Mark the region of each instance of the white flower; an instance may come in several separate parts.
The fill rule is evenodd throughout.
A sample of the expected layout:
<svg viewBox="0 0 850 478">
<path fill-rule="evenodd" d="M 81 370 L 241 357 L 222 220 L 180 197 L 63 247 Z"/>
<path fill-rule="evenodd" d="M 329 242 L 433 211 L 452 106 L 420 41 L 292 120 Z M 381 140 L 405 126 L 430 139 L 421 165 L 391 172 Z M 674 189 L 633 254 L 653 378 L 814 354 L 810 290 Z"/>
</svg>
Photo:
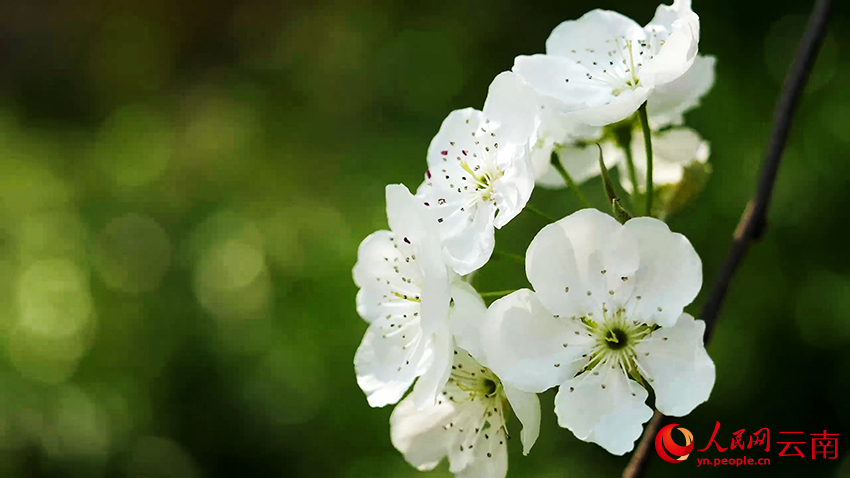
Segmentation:
<svg viewBox="0 0 850 478">
<path fill-rule="evenodd" d="M 451 266 L 458 274 L 468 274 L 484 265 L 492 253 L 495 242 L 494 228 L 500 228 L 506 224 L 524 208 L 533 190 L 534 180 L 529 157 L 529 136 L 534 125 L 535 103 L 518 101 L 506 110 L 522 114 L 503 114 L 503 110 L 487 105 L 484 112 L 469 108 L 452 112 L 444 121 L 439 131 L 430 144 L 427 159 L 429 169 L 417 195 L 436 215 L 442 243 Z M 491 91 L 509 86 L 511 79 L 500 74 L 491 85 Z"/>
<path fill-rule="evenodd" d="M 480 343 L 480 329 L 486 313 L 486 306 L 478 293 L 469 284 L 461 283 L 452 290 L 452 309 L 451 328 L 460 347 L 454 349 L 451 376 L 437 402 L 429 407 L 420 410 L 409 396 L 397 406 L 391 417 L 391 439 L 394 446 L 404 455 L 406 460 L 420 470 L 431 470 L 445 457 L 449 459 L 450 471 L 461 477 L 499 478 L 505 476 L 507 469 L 507 422 L 511 413 L 516 414 L 522 424 L 521 438 L 524 454 L 528 454 L 538 436 L 540 421 L 540 407 L 536 394 L 521 391 L 504 384 L 487 367 Z"/>
<path fill-rule="evenodd" d="M 683 114 L 699 105 L 702 98 L 713 86 L 715 78 L 715 67 L 716 59 L 712 56 L 697 56 L 692 65 L 684 75 L 669 83 L 656 87 L 651 101 L 647 103 L 647 112 L 650 125 L 653 130 L 670 125 L 680 125 L 684 122 Z"/>
<path fill-rule="evenodd" d="M 563 186 L 564 182 L 560 175 L 550 167 L 551 154 L 554 149 L 573 148 L 580 159 L 576 164 L 568 164 L 567 170 L 578 183 L 594 175 L 594 169 L 589 166 L 591 162 L 598 175 L 597 150 L 594 143 L 602 137 L 602 128 L 586 125 L 559 110 L 558 104 L 540 95 L 518 75 L 512 72 L 504 72 L 498 76 L 491 85 L 484 107 L 485 115 L 513 119 L 508 126 L 514 128 L 526 128 L 533 125 L 529 138 L 530 155 L 533 173 L 537 184 L 547 186 L 558 185 Z"/>
<path fill-rule="evenodd" d="M 709 144 L 690 128 L 680 127 L 652 133 L 653 157 L 653 183 L 655 187 L 679 183 L 682 179 L 685 167 L 694 162 L 706 163 L 709 156 Z M 642 133 L 638 130 L 634 130 L 631 142 L 631 147 L 638 185 L 641 190 L 645 190 L 647 164 L 644 139 Z M 619 178 L 623 188 L 628 192 L 632 193 L 632 185 L 624 169 Z M 625 165 L 625 157 L 621 149 L 612 150 L 613 159 L 620 164 Z"/>
<path fill-rule="evenodd" d="M 708 398 L 715 379 L 715 369 L 703 346 L 704 323 L 683 312 L 683 308 L 695 298 L 701 286 L 701 261 L 685 237 L 671 232 L 663 222 L 647 217 L 635 218 L 622 225 L 606 214 L 586 208 L 542 229 L 528 248 L 526 260 L 528 278 L 536 292 L 523 289 L 492 303 L 482 327 L 482 346 L 490 367 L 504 383 L 532 393 L 559 385 L 554 407 L 561 426 L 570 429 L 579 439 L 597 443 L 618 456 L 631 450 L 652 410 L 644 403 L 648 396 L 647 385 L 655 392 L 655 407 L 665 415 L 683 416 Z"/>
<path fill-rule="evenodd" d="M 671 126 L 680 126 L 683 122 L 683 114 L 699 105 L 701 99 L 710 89 L 714 81 L 715 58 L 698 56 L 689 70 L 681 77 L 656 89 L 653 96 L 653 101 L 647 104 L 648 118 L 652 131 L 653 153 L 653 182 L 656 187 L 679 182 L 682 178 L 683 168 L 694 161 L 705 163 L 709 155 L 708 143 L 701 139 L 697 133 L 687 128 L 661 129 Z M 597 160 L 598 150 L 594 144 L 588 144 L 588 138 L 580 138 L 574 142 L 564 141 L 558 143 L 555 148 L 561 163 L 577 184 L 600 174 Z M 613 137 L 613 132 L 606 129 L 597 140 L 602 149 L 604 161 L 607 168 L 620 166 L 620 179 L 627 192 L 632 192 L 624 153 Z M 632 135 L 631 148 L 639 185 L 642 189 L 645 183 L 646 158 L 643 134 L 637 119 L 632 121 Z M 537 185 L 554 188 L 567 186 L 564 181 L 554 168 L 549 168 L 544 175 L 537 177 Z M 532 149 L 532 160 L 535 161 L 535 153 Z M 558 122 L 559 118 L 552 118 L 551 122 Z"/>
<path fill-rule="evenodd" d="M 421 471 L 434 469 L 445 456 L 449 459 L 450 471 L 460 478 L 502 478 L 506 476 L 508 464 L 506 423 L 511 412 L 515 413 L 523 425 L 521 436 L 525 455 L 529 452 L 539 432 L 540 413 L 539 402 L 535 394 L 519 391 L 501 383 L 498 377 L 462 349 L 456 349 L 451 377 L 436 404 L 420 411 L 409 396 L 395 408 L 390 420 L 392 443 L 404 456 L 407 461 Z"/>
<path fill-rule="evenodd" d="M 684 75 L 692 65 L 697 54 L 699 39 L 699 19 L 691 9 L 690 0 L 675 0 L 672 6 L 660 5 L 652 21 L 644 27 L 617 12 L 602 10 L 592 10 L 577 20 L 563 22 L 554 29 L 546 43 L 546 55 L 517 56 L 513 69 L 541 95 L 559 104 L 562 110 L 585 124 L 601 126 L 617 122 L 630 116 L 660 88 Z"/>
<path fill-rule="evenodd" d="M 386 189 L 387 213 L 390 231 L 378 231 L 367 237 L 359 246 L 357 262 L 353 270 L 354 281 L 360 289 L 357 295 L 357 311 L 370 325 L 356 353 L 354 361 L 358 384 L 366 394 L 370 406 L 377 407 L 398 402 L 417 377 L 421 376 L 412 394 L 420 406 L 433 403 L 449 376 L 453 346 L 449 326 L 449 311 L 451 296 L 451 283 L 455 276 L 443 261 L 435 223 L 429 216 L 429 211 L 402 185 L 389 185 Z"/>
</svg>

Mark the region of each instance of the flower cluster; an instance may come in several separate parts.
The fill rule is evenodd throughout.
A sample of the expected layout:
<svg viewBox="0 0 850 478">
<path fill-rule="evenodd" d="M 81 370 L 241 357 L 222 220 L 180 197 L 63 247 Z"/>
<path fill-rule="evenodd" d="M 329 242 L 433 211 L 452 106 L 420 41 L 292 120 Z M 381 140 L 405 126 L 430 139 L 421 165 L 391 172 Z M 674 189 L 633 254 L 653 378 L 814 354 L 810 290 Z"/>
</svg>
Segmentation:
<svg viewBox="0 0 850 478">
<path fill-rule="evenodd" d="M 463 477 L 504 477 L 507 472 L 507 438 L 512 414 L 520 421 L 523 450 L 527 455 L 537 438 L 541 418 L 537 393 L 556 386 L 555 410 L 559 425 L 619 456 L 632 450 L 653 410 L 646 403 L 652 389 L 655 409 L 667 415 L 683 416 L 708 399 L 715 377 L 715 368 L 703 345 L 704 323 L 683 312 L 702 288 L 701 261 L 688 240 L 658 219 L 678 209 L 707 174 L 708 145 L 696 132 L 683 126 L 683 113 L 696 106 L 713 83 L 714 59 L 698 55 L 699 21 L 688 0 L 675 0 L 672 6 L 662 5 L 645 28 L 616 12 L 596 10 L 557 26 L 546 42 L 546 54 L 517 57 L 512 70 L 495 77 L 482 110 L 469 108 L 450 112 L 428 147 L 425 179 L 413 195 L 403 184 L 386 187 L 388 230 L 374 232 L 361 243 L 353 275 L 358 288 L 357 313 L 370 324 L 354 359 L 357 381 L 373 408 L 397 403 L 390 422 L 391 442 L 415 468 L 428 471 L 447 457 L 451 472 Z M 472 285 L 472 275 L 492 258 L 498 230 L 527 208 L 535 185 L 572 187 L 601 173 L 610 197 L 614 192 L 607 170 L 615 166 L 636 210 L 639 198 L 648 198 L 642 217 L 632 217 L 614 197 L 614 216 L 587 207 L 542 228 L 530 244 L 525 257 L 526 275 L 533 288 L 513 291 L 488 306 Z"/>
</svg>

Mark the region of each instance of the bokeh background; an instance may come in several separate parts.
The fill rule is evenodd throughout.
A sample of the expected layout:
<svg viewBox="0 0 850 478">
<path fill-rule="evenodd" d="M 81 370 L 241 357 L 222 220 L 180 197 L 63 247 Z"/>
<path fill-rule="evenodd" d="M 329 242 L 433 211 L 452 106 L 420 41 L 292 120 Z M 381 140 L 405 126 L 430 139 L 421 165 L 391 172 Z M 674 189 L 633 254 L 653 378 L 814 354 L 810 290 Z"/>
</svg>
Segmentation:
<svg viewBox="0 0 850 478">
<path fill-rule="evenodd" d="M 616 9 L 643 23 L 652 18 L 656 2 L 638 1 L 335 2 L 145 0 L 56 2 L 3 2 L 0 17 L 0 477 L 215 477 L 219 476 L 420 477 L 391 446 L 388 434 L 389 409 L 370 409 L 355 382 L 351 358 L 367 326 L 354 311 L 355 288 L 350 275 L 360 239 L 385 226 L 383 185 L 401 182 L 413 188 L 422 180 L 426 147 L 449 110 L 483 104 L 489 82 L 518 55 L 540 52 L 552 27 L 596 7 Z M 718 367 L 712 400 L 681 421 L 703 446 L 717 420 L 724 446 L 737 429 L 771 428 L 771 466 L 694 471 L 695 461 L 673 466 L 655 459 L 649 476 L 679 476 L 694 473 L 740 476 L 850 476 L 846 434 L 850 429 L 850 256 L 847 245 L 850 108 L 850 33 L 846 8 L 839 7 L 797 118 L 777 186 L 767 236 L 751 252 L 731 288 L 710 352 Z M 704 193 L 669 223 L 688 236 L 703 259 L 706 286 L 690 312 L 697 313 L 755 183 L 776 97 L 810 6 L 810 1 L 749 2 L 694 0 L 702 21 L 701 52 L 718 56 L 716 87 L 686 120 L 711 142 L 714 174 Z M 529 458 L 513 445 L 510 464 L 512 477 L 617 476 L 629 458 L 614 457 L 556 427 L 551 392 L 544 394 L 542 435 Z M 821 432 L 840 433 L 838 460 L 778 458 L 780 431 Z M 482 292 L 525 286 L 521 265 L 493 261 L 481 271 L 477 284 Z M 520 255 L 542 222 L 524 214 L 498 234 L 498 249 Z M 569 192 L 536 190 L 530 203 L 553 215 L 564 216 L 578 207 Z M 603 194 L 598 178 L 582 187 L 601 206 Z M 444 465 L 428 476 L 449 476 Z"/>
</svg>

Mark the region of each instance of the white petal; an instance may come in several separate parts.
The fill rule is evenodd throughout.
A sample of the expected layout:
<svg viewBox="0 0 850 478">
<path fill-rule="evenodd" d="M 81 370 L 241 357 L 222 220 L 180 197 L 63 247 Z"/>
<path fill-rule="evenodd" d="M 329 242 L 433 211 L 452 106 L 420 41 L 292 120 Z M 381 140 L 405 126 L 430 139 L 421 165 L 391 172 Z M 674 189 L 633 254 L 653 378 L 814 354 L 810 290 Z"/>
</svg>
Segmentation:
<svg viewBox="0 0 850 478">
<path fill-rule="evenodd" d="M 670 129 L 659 133 L 653 133 L 652 137 L 653 155 L 653 182 L 656 187 L 669 184 L 675 184 L 681 181 L 684 171 L 684 167 L 693 162 L 705 163 L 708 159 L 710 151 L 709 144 L 704 140 L 692 129 L 683 127 Z M 645 144 L 642 133 L 636 129 L 632 138 L 631 146 L 639 187 L 644 190 L 646 179 L 646 159 Z M 631 183 L 625 175 L 621 175 L 621 184 L 628 193 L 632 191 Z"/>
<path fill-rule="evenodd" d="M 445 270 L 445 266 L 441 264 L 443 270 L 443 274 L 429 274 L 423 270 L 422 290 L 420 306 L 421 318 L 421 326 L 424 333 L 434 335 L 449 335 L 449 329 L 448 316 L 451 297 L 449 286 L 449 280 L 448 275 Z"/>
<path fill-rule="evenodd" d="M 610 49 L 609 42 L 615 38 L 624 37 L 631 40 L 644 39 L 646 34 L 641 27 L 631 19 L 617 12 L 597 9 L 585 14 L 577 20 L 565 21 L 558 25 L 552 32 L 546 42 L 546 54 L 567 57 L 575 55 L 574 51 L 597 50 L 603 54 Z"/>
<path fill-rule="evenodd" d="M 410 395 L 397 405 L 390 418 L 390 435 L 393 446 L 401 452 L 409 463 L 421 471 L 433 469 L 448 453 L 448 449 L 453 443 L 456 432 L 444 429 L 444 425 L 453 421 L 459 412 L 457 404 L 447 400 L 423 410 L 417 408 Z"/>
<path fill-rule="evenodd" d="M 638 265 L 637 245 L 627 232 L 613 217 L 593 209 L 583 209 L 543 228 L 532 241 L 526 255 L 526 273 L 540 300 L 551 311 L 564 317 L 585 316 L 593 312 L 601 312 L 604 304 L 610 309 L 624 304 L 630 295 L 634 282 L 631 278 Z"/>
<path fill-rule="evenodd" d="M 481 335 L 483 349 L 488 361 L 488 367 L 506 384 L 528 392 L 541 392 L 573 376 L 585 363 L 581 356 L 588 353 L 593 343 L 580 321 L 564 317 L 556 318 L 537 298 L 535 293 L 526 289 L 522 289 L 492 303 L 488 309 Z"/>
<path fill-rule="evenodd" d="M 576 252 L 571 243 L 565 229 L 576 223 L 575 213 L 555 223 L 546 226 L 539 231 L 530 244 L 526 254 L 526 274 L 537 294 L 536 299 L 545 304 L 546 311 L 566 317 L 583 316 L 595 306 L 584 294 L 586 290 L 576 259 Z M 578 217 L 592 216 L 589 221 L 596 220 L 596 212 L 583 213 L 584 209 Z M 607 219 L 599 219 L 604 223 Z M 564 225 L 565 220 L 568 224 Z"/>
<path fill-rule="evenodd" d="M 505 142 L 502 137 L 503 128 L 485 118 L 481 112 L 471 109 L 453 111 L 446 119 L 429 147 L 428 158 L 429 167 L 425 183 L 418 192 L 421 201 L 433 214 L 444 247 L 448 254 L 451 267 L 459 274 L 465 275 L 479 268 L 489 259 L 494 243 L 494 228 L 502 225 L 521 211 L 531 194 L 533 183 L 527 137 L 521 145 Z"/>
<path fill-rule="evenodd" d="M 704 337 L 705 323 L 687 314 L 681 314 L 674 327 L 663 327 L 652 334 L 651 338 L 636 345 L 637 358 L 656 395 L 656 408 L 665 415 L 674 416 L 685 416 L 697 406 L 707 400 L 715 382 L 715 366 L 704 348 Z"/>
<path fill-rule="evenodd" d="M 526 205 L 531 196 L 534 185 L 534 176 L 528 146 L 505 146 L 500 153 L 502 157 L 509 155 L 509 164 L 503 165 L 504 175 L 493 183 L 494 191 L 493 195 L 498 212 L 494 220 L 495 228 L 501 228 L 520 213 Z"/>
<path fill-rule="evenodd" d="M 674 0 L 673 5 L 659 5 L 653 18 L 646 26 L 646 30 L 671 32 L 675 27 L 676 20 L 684 19 L 690 22 L 690 28 L 699 42 L 700 30 L 699 18 L 693 13 L 691 0 Z"/>
<path fill-rule="evenodd" d="M 497 123 L 500 136 L 505 143 L 522 144 L 527 144 L 534 128 L 537 111 L 537 97 L 533 89 L 523 81 L 521 77 L 512 72 L 504 72 L 496 76 L 490 85 L 483 109 L 484 116 Z"/>
<path fill-rule="evenodd" d="M 417 406 L 413 397 L 408 397 L 397 406 L 390 420 L 392 444 L 405 455 L 406 460 L 421 470 L 433 469 L 445 455 L 449 458 L 449 470 L 457 476 L 480 477 L 504 477 L 507 468 L 506 439 L 503 425 L 500 399 L 470 393 L 450 381 L 443 393 L 434 404 L 424 407 Z M 475 370 L 481 366 L 463 350 L 458 349 L 458 354 L 454 355 L 456 367 Z M 534 411 L 524 407 L 524 416 Z"/>
<path fill-rule="evenodd" d="M 603 104 L 613 96 L 613 89 L 609 86 L 600 82 L 587 81 L 586 77 L 588 70 L 572 60 L 557 56 L 537 54 L 529 56 L 516 56 L 512 71 L 520 75 L 537 93 L 558 101 L 570 110 L 576 109 L 577 106 Z"/>
<path fill-rule="evenodd" d="M 538 118 L 539 122 L 536 134 L 536 141 L 532 144 L 531 155 L 532 166 L 537 184 L 547 187 L 565 187 L 564 182 L 560 175 L 551 166 L 551 154 L 554 149 L 560 150 L 566 148 L 579 147 L 578 144 L 589 144 L 600 140 L 602 133 L 601 128 L 593 127 L 577 121 L 572 115 L 558 111 L 558 104 L 550 102 L 543 105 Z M 582 177 L 580 181 L 599 173 L 591 171 L 586 176 L 582 176 L 583 167 L 567 167 L 567 171 L 575 178 Z M 563 155 L 563 151 L 558 153 Z"/>
<path fill-rule="evenodd" d="M 614 97 L 615 99 L 605 103 L 581 109 L 577 109 L 571 113 L 579 120 L 595 126 L 603 126 L 615 123 L 623 120 L 633 115 L 646 100 L 653 90 L 649 87 L 640 86 L 632 90 L 626 90 Z"/>
<path fill-rule="evenodd" d="M 479 441 L 479 445 L 474 450 L 473 460 L 470 464 L 460 471 L 455 473 L 456 478 L 504 478 L 507 473 L 508 463 L 507 446 L 498 444 L 500 441 L 505 444 L 503 434 L 500 430 L 499 436 L 495 436 L 490 440 L 483 442 Z"/>
<path fill-rule="evenodd" d="M 387 293 L 389 289 L 372 286 L 368 286 L 359 290 L 356 299 L 357 309 L 358 313 L 368 322 L 372 323 L 378 320 L 393 320 L 405 316 L 409 317 L 415 314 L 419 316 L 420 308 L 418 303 L 410 301 L 392 300 L 388 300 Z"/>
<path fill-rule="evenodd" d="M 472 286 L 464 282 L 457 282 L 452 285 L 451 291 L 453 302 L 450 313 L 450 325 L 457 345 L 471 354 L 479 363 L 486 365 L 486 358 L 482 350 L 480 336 L 481 328 L 484 323 L 487 308 L 481 297 Z"/>
<path fill-rule="evenodd" d="M 678 17 L 670 25 L 651 22 L 646 28 L 651 31 L 670 32 L 669 36 L 663 39 L 660 34 L 658 38 L 664 42 L 652 60 L 640 71 L 641 83 L 657 87 L 673 81 L 685 74 L 692 65 L 698 53 L 699 35 L 699 19 L 689 8 L 681 10 L 677 13 Z M 674 6 L 685 2 L 675 2 Z M 668 17 L 664 16 L 665 22 Z"/>
<path fill-rule="evenodd" d="M 471 133 L 476 132 L 485 120 L 483 113 L 473 108 L 467 108 L 453 111 L 446 117 L 437 133 L 429 145 L 427 161 L 430 168 L 441 168 L 443 163 L 452 165 L 454 159 L 466 157 L 469 155 L 462 155 L 461 151 L 473 152 L 479 150 L 480 144 L 476 146 L 475 142 L 487 138 L 486 134 L 480 137 L 476 137 Z M 444 150 L 447 154 L 442 154 Z"/>
<path fill-rule="evenodd" d="M 445 330 L 438 334 L 432 334 L 429 338 L 429 352 L 433 358 L 428 364 L 427 368 L 416 383 L 411 394 L 415 403 L 420 409 L 429 406 L 433 406 L 448 381 L 451 371 L 453 352 L 453 342 L 449 331 Z"/>
<path fill-rule="evenodd" d="M 419 302 L 398 300 L 394 292 L 406 294 L 412 297 L 420 295 L 422 283 L 422 273 L 412 247 L 399 240 L 389 231 L 378 231 L 365 238 L 358 250 L 358 260 L 353 269 L 354 282 L 361 288 L 357 295 L 357 310 L 359 315 L 369 322 L 384 318 L 388 319 L 405 315 L 412 316 L 419 311 Z"/>
<path fill-rule="evenodd" d="M 402 185 L 388 185 L 386 189 L 387 213 L 390 228 L 395 235 L 396 239 L 412 246 L 417 253 L 417 262 L 424 276 L 437 280 L 445 282 L 448 276 L 446 266 L 442 259 L 436 218 L 433 211 L 426 207 L 420 199 L 414 196 Z"/>
<path fill-rule="evenodd" d="M 590 71 L 582 65 L 571 59 L 550 55 L 517 56 L 512 70 L 519 75 L 540 94 L 560 102 L 564 110 L 570 113 L 574 119 L 592 126 L 602 126 L 622 120 L 633 114 L 646 99 L 651 89 L 640 86 L 634 89 L 628 89 L 616 94 L 610 83 L 594 80 Z M 602 52 L 605 59 L 600 61 L 608 61 L 607 53 Z"/>
<path fill-rule="evenodd" d="M 587 372 L 562 384 L 555 399 L 555 411 L 560 426 L 569 429 L 580 440 L 597 443 L 614 455 L 622 455 L 633 449 L 635 440 L 640 437 L 643 424 L 650 419 L 654 412 L 644 403 L 648 395 L 645 389 L 635 382 L 627 378 L 619 368 L 612 369 L 607 365 L 600 365 L 599 375 Z"/>
<path fill-rule="evenodd" d="M 454 271 L 461 275 L 466 275 L 482 267 L 490 258 L 495 246 L 495 229 L 494 225 L 496 209 L 494 204 L 487 202 L 471 208 L 470 214 L 464 220 L 466 225 L 455 230 L 447 231 L 443 236 L 443 245 L 448 254 L 447 261 Z"/>
<path fill-rule="evenodd" d="M 523 454 L 527 456 L 535 442 L 539 434 L 541 416 L 539 400 L 536 394 L 525 392 L 505 384 L 504 390 L 512 409 L 522 424 L 521 438 L 523 445 Z"/>
<path fill-rule="evenodd" d="M 416 200 L 405 186 L 398 184 L 386 185 L 386 198 L 388 222 L 391 230 L 400 237 L 408 237 L 410 242 L 418 242 L 434 235 L 436 228 L 431 221 L 427 221 L 427 210 L 423 206 L 420 201 Z"/>
<path fill-rule="evenodd" d="M 541 110 L 539 114 L 540 124 L 538 128 L 538 135 L 544 137 L 552 137 L 556 144 L 563 145 L 570 144 L 577 141 L 590 142 L 598 141 L 603 135 L 603 128 L 586 124 L 578 120 L 567 111 L 563 109 L 563 104 L 557 101 L 553 101 L 544 97 L 540 97 Z"/>
<path fill-rule="evenodd" d="M 469 419 L 465 424 L 453 428 L 465 427 L 467 434 L 462 444 L 459 440 L 450 450 L 449 458 L 450 464 L 449 470 L 457 477 L 472 478 L 505 478 L 507 470 L 507 438 L 500 420 L 493 420 L 490 427 L 484 429 L 486 421 L 494 417 L 482 418 L 485 414 L 490 415 L 489 411 L 483 408 L 476 409 L 467 404 L 470 409 L 467 413 L 478 419 L 477 423 Z M 458 431 L 454 432 L 459 435 Z"/>
<path fill-rule="evenodd" d="M 472 394 L 454 382 L 450 383 L 446 390 L 446 398 L 458 403 L 458 407 L 464 410 L 456 416 L 450 427 L 458 437 L 449 449 L 449 470 L 457 476 L 470 476 L 474 477 L 503 476 L 507 466 L 506 448 L 507 444 L 504 426 L 504 411 L 500 397 L 485 397 L 482 393 Z M 462 369 L 468 372 L 476 371 L 482 367 L 468 352 L 457 348 L 453 368 Z M 482 373 L 486 373 L 482 368 Z M 470 375 L 475 376 L 474 372 Z"/>
<path fill-rule="evenodd" d="M 410 245 L 416 255 L 396 257 L 389 262 L 400 269 L 408 263 L 407 259 L 411 259 L 410 264 L 417 264 L 421 272 L 421 294 L 420 298 L 421 326 L 426 336 L 448 334 L 448 312 L 450 299 L 449 286 L 449 274 L 440 249 L 438 232 L 432 211 L 423 204 L 421 200 L 413 196 L 403 185 L 390 185 L 386 187 L 388 219 L 396 241 L 401 237 L 400 249 L 403 253 L 407 253 L 406 245 Z"/>
<path fill-rule="evenodd" d="M 641 217 L 629 220 L 624 227 L 632 233 L 637 242 L 640 252 L 640 265 L 636 274 L 633 295 L 635 302 L 633 316 L 648 324 L 656 324 L 666 327 L 672 326 L 682 313 L 684 307 L 693 301 L 701 288 L 702 278 L 701 261 L 693 247 L 685 236 L 671 232 L 666 224 L 654 218 Z"/>
<path fill-rule="evenodd" d="M 551 154 L 555 147 L 555 141 L 550 137 L 548 138 L 540 138 L 537 142 L 531 149 L 531 162 L 535 180 L 537 185 L 541 185 L 545 187 L 563 187 L 563 181 L 555 170 L 551 166 Z"/>
<path fill-rule="evenodd" d="M 650 123 L 653 129 L 661 128 L 668 125 L 681 125 L 683 121 L 683 114 L 699 105 L 701 98 L 712 88 L 715 77 L 715 67 L 716 59 L 712 56 L 697 56 L 692 65 L 685 74 L 673 81 L 660 86 L 656 87 L 650 100 L 646 105 Z"/>
<path fill-rule="evenodd" d="M 400 323 L 387 324 L 385 320 L 381 319 L 372 324 L 367 331 L 355 355 L 354 362 L 358 384 L 367 396 L 368 403 L 373 407 L 380 407 L 399 401 L 416 378 L 427 371 L 433 359 L 429 340 L 423 336 L 416 320 Z"/>
</svg>

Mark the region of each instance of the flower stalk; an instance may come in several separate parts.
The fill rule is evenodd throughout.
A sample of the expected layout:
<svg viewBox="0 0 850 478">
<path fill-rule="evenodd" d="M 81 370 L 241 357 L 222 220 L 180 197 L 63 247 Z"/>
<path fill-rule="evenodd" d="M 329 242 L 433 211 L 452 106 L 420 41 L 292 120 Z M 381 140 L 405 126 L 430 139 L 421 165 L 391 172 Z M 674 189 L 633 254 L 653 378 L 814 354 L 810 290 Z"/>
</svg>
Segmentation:
<svg viewBox="0 0 850 478">
<path fill-rule="evenodd" d="M 493 259 L 500 260 L 508 260 L 525 266 L 525 258 L 520 255 L 509 253 L 496 250 L 493 254 Z"/>
<path fill-rule="evenodd" d="M 479 294 L 482 298 L 487 299 L 497 299 L 509 295 L 517 290 L 503 290 L 501 291 L 483 292 Z"/>
<path fill-rule="evenodd" d="M 638 114 L 643 134 L 646 153 L 646 197 L 645 216 L 652 216 L 653 194 L 653 157 L 651 133 L 645 101 L 638 110 Z M 627 154 L 627 159 L 631 154 L 630 148 Z M 634 191 L 637 191 L 636 186 Z"/>
<path fill-rule="evenodd" d="M 574 194 L 581 205 L 585 208 L 591 208 L 593 207 L 580 190 L 577 184 L 563 166 L 560 161 L 556 152 L 553 152 L 550 160 L 552 165 L 562 177 L 569 188 Z"/>
<path fill-rule="evenodd" d="M 632 187 L 631 202 L 633 208 L 638 208 L 639 196 L 639 188 L 636 169 L 634 162 L 631 146 L 632 132 L 632 124 L 630 120 L 626 125 L 619 125 L 614 131 L 616 143 L 623 152 L 630 183 Z"/>
<path fill-rule="evenodd" d="M 551 223 L 556 221 L 556 219 L 543 212 L 530 204 L 526 204 L 524 210 L 534 215 L 547 222 L 547 223 Z"/>
</svg>

